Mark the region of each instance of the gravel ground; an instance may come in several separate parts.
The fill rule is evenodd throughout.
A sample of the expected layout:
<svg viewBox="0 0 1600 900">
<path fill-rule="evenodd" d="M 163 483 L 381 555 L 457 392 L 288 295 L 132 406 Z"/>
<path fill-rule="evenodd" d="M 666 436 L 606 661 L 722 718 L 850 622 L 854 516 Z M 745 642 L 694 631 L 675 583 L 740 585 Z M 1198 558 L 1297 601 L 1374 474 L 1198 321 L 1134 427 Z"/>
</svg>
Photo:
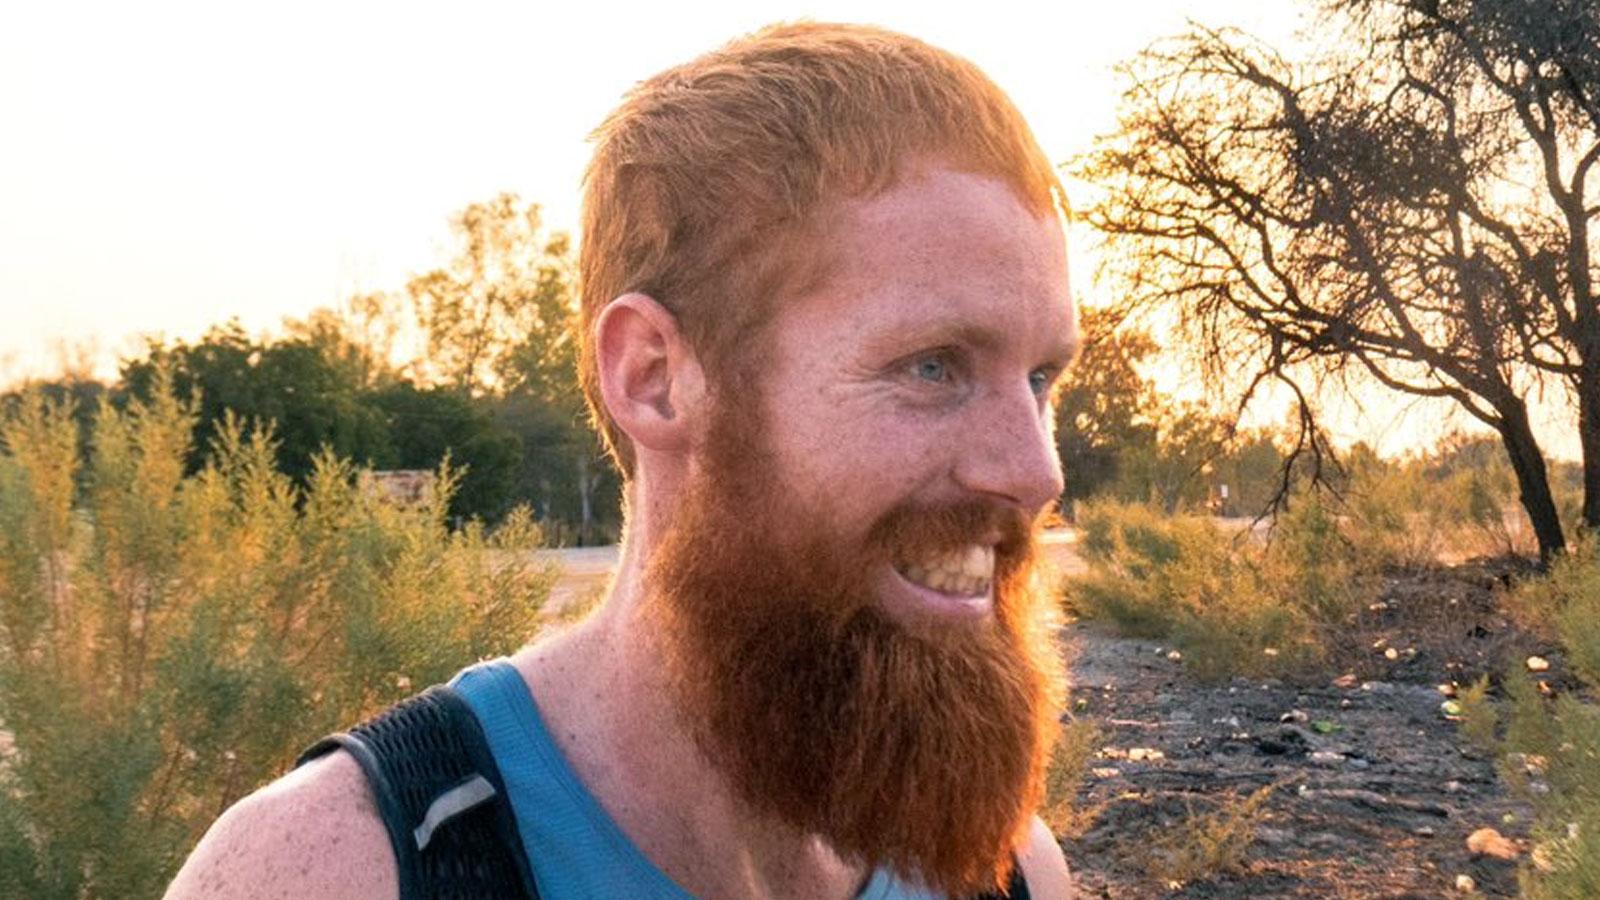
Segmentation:
<svg viewBox="0 0 1600 900">
<path fill-rule="evenodd" d="M 1465 744 L 1441 712 L 1438 684 L 1501 665 L 1534 647 L 1493 609 L 1498 573 L 1480 567 L 1391 578 L 1378 609 L 1359 617 L 1333 655 L 1338 668 L 1301 684 L 1237 679 L 1221 684 L 1198 684 L 1159 643 L 1123 638 L 1094 623 L 1073 623 L 1063 635 L 1073 659 L 1072 707 L 1101 727 L 1100 750 L 1077 798 L 1093 818 L 1081 834 L 1064 836 L 1064 846 L 1083 897 L 1319 897 L 1370 898 L 1459 896 L 1457 876 L 1469 876 L 1480 897 L 1516 896 L 1516 863 L 1468 853 L 1467 835 L 1482 827 L 1494 827 L 1515 845 L 1526 837 L 1530 810 L 1509 795 L 1490 761 Z M 1160 881 L 1149 872 L 1157 847 L 1192 815 L 1205 815 L 1266 784 L 1276 786 L 1252 830 L 1241 869 L 1180 884 Z M 1371 648 L 1380 639 L 1385 645 L 1419 648 L 1394 661 Z"/>
</svg>

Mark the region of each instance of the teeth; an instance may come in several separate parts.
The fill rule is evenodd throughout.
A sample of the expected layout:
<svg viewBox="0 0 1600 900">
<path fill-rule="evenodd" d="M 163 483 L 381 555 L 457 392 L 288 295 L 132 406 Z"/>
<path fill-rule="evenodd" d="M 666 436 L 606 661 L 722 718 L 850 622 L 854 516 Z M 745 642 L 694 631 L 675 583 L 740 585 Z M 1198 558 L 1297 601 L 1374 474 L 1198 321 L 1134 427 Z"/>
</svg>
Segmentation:
<svg viewBox="0 0 1600 900">
<path fill-rule="evenodd" d="M 901 567 L 902 574 L 909 580 L 943 593 L 966 596 L 976 596 L 988 590 L 994 567 L 994 552 L 991 546 L 969 545 L 958 550 L 928 559 L 920 564 L 907 564 Z"/>
</svg>

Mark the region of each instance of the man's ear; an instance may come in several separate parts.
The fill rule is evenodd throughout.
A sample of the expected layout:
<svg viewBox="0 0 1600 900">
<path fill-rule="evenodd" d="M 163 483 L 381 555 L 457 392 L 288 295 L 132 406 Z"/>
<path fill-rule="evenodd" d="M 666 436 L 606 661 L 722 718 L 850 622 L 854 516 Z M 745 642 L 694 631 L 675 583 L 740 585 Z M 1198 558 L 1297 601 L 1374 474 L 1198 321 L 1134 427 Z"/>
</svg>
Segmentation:
<svg viewBox="0 0 1600 900">
<path fill-rule="evenodd" d="M 701 365 L 681 333 L 675 316 L 651 296 L 632 292 L 614 299 L 602 310 L 596 324 L 597 367 L 602 398 L 611 417 L 638 448 L 666 452 L 680 452 L 690 447 L 705 395 L 705 383 Z"/>
</svg>

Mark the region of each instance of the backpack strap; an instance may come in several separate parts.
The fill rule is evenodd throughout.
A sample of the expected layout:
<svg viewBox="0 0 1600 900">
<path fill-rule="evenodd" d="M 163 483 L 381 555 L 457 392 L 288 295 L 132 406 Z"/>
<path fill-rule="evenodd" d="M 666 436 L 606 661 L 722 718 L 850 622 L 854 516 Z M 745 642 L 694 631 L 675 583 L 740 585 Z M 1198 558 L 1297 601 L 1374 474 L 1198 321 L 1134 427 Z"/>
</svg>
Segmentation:
<svg viewBox="0 0 1600 900">
<path fill-rule="evenodd" d="M 336 750 L 345 750 L 358 762 L 368 782 L 395 853 L 401 900 L 537 900 L 538 895 L 505 787 L 480 726 L 469 706 L 452 688 L 440 684 L 347 731 L 330 735 L 306 750 L 296 762 L 297 766 Z"/>
<path fill-rule="evenodd" d="M 1014 861 L 1008 886 L 1003 892 L 993 891 L 984 893 L 972 900 L 1031 900 L 1031 894 L 1028 887 L 1020 864 Z"/>
</svg>

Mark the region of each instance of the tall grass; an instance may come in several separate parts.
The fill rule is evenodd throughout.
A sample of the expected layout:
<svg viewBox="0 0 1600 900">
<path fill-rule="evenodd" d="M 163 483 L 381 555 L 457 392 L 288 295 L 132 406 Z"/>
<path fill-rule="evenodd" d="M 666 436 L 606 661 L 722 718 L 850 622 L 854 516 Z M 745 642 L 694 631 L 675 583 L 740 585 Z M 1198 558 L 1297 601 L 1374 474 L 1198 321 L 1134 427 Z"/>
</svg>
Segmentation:
<svg viewBox="0 0 1600 900">
<path fill-rule="evenodd" d="M 444 514 L 457 474 L 445 468 L 432 500 L 418 507 L 396 506 L 360 492 L 350 463 L 320 456 L 304 490 L 276 470 L 269 428 L 223 427 L 209 468 L 189 477 L 182 474 L 197 409 L 174 396 L 166 376 L 150 402 L 97 410 L 84 459 L 71 407 L 28 395 L 0 413 L 0 897 L 72 898 L 155 896 L 211 819 L 234 800 L 284 769 L 302 745 L 434 681 L 479 656 L 509 651 L 531 632 L 555 573 L 503 562 L 540 541 L 529 515 L 516 512 L 492 535 L 477 527 L 451 532 Z"/>
<path fill-rule="evenodd" d="M 1303 559 L 1266 553 L 1246 535 L 1231 535 L 1218 529 L 1209 519 L 1187 515 L 1167 516 L 1147 506 L 1103 502 L 1090 504 L 1079 513 L 1080 548 L 1090 572 L 1067 581 L 1066 600 L 1072 613 L 1108 620 L 1132 635 L 1172 641 L 1181 651 L 1185 663 L 1196 675 L 1210 680 L 1233 674 L 1293 674 L 1312 664 L 1322 651 L 1313 628 L 1316 614 L 1332 595 L 1345 589 L 1327 569 L 1334 562 L 1306 551 Z"/>
<path fill-rule="evenodd" d="M 1321 656 L 1330 630 L 1345 627 L 1377 597 L 1385 574 L 1478 556 L 1534 551 L 1530 530 L 1512 497 L 1514 487 L 1508 466 L 1479 443 L 1401 461 L 1383 461 L 1368 452 L 1353 453 L 1339 491 L 1303 490 L 1292 494 L 1287 509 L 1273 521 L 1268 540 L 1224 531 L 1208 517 L 1163 514 L 1148 507 L 1101 501 L 1089 504 L 1080 512 L 1081 550 L 1090 571 L 1067 585 L 1068 603 L 1079 615 L 1109 620 L 1131 635 L 1173 641 L 1190 667 L 1204 678 L 1304 671 Z"/>
</svg>

